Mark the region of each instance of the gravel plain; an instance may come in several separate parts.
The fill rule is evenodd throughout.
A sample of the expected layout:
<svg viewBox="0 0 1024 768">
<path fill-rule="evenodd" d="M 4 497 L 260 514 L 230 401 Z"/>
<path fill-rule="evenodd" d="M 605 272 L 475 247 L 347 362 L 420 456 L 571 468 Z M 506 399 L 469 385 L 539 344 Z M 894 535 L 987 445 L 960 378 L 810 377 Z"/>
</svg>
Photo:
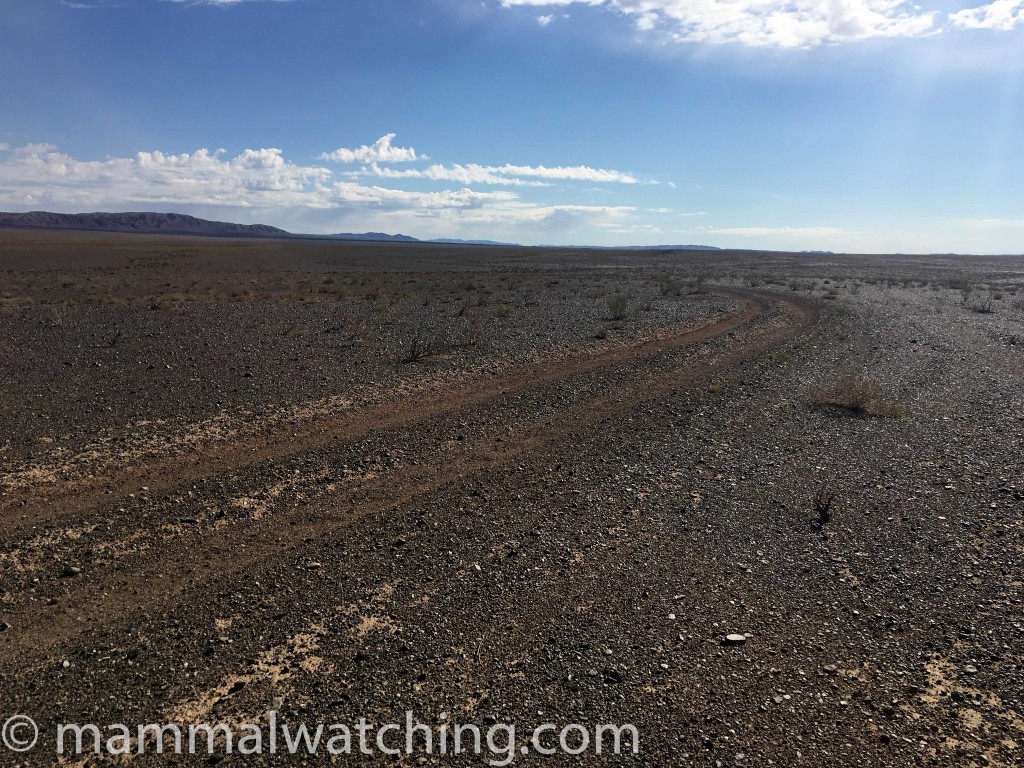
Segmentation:
<svg viewBox="0 0 1024 768">
<path fill-rule="evenodd" d="M 42 728 L 41 744 L 11 765 L 322 765 L 330 758 L 145 755 L 54 760 L 56 723 L 248 722 L 274 712 L 289 723 L 403 722 L 409 710 L 425 723 L 513 723 L 522 735 L 541 723 L 632 723 L 641 735 L 638 755 L 517 753 L 514 764 L 696 766 L 1017 766 L 1024 756 L 1024 258 L 475 248 L 3 232 L 0 249 L 0 715 L 31 715 Z M 488 756 L 418 754 L 338 757 L 339 765 L 484 765 Z M 842 402 L 848 381 L 870 382 L 876 402 Z"/>
</svg>

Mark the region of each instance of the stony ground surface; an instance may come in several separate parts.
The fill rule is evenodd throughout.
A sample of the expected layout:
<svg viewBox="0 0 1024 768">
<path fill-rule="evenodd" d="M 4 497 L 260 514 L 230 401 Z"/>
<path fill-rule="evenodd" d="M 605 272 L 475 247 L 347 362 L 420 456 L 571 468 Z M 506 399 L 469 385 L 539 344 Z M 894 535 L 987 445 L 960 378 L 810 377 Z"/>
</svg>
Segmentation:
<svg viewBox="0 0 1024 768">
<path fill-rule="evenodd" d="M 1024 759 L 1024 260 L 717 253 L 624 253 L 338 245 L 19 233 L 0 240 L 0 715 L 29 714 L 43 729 L 39 747 L 2 764 L 53 765 L 55 723 L 257 722 L 273 709 L 287 723 L 403 722 L 408 709 L 424 723 L 513 723 L 522 735 L 541 723 L 633 723 L 642 737 L 638 756 L 516 754 L 515 764 L 695 766 L 1016 766 Z M 419 754 L 338 758 L 341 765 L 486 764 L 486 757 Z M 822 404 L 848 376 L 870 382 L 880 393 L 866 411 Z M 65 765 L 200 765 L 210 758 L 149 755 L 62 760 Z M 329 759 L 227 755 L 219 764 L 315 765 Z"/>
</svg>

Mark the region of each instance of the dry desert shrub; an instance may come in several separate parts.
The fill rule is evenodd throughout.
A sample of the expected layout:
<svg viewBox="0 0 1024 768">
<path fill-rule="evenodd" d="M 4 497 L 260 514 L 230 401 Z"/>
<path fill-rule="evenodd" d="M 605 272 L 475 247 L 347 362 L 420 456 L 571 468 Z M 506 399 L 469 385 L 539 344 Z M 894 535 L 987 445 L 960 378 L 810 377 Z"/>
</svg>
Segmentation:
<svg viewBox="0 0 1024 768">
<path fill-rule="evenodd" d="M 676 296 L 678 297 L 682 295 L 685 287 L 683 282 L 670 275 L 663 277 L 658 280 L 658 288 L 662 296 Z"/>
<path fill-rule="evenodd" d="M 474 311 L 465 316 L 464 341 L 464 346 L 475 347 L 481 345 L 487 337 L 487 324 L 485 319 L 480 311 Z"/>
<path fill-rule="evenodd" d="M 885 396 L 881 386 L 876 380 L 862 376 L 845 376 L 838 379 L 834 383 L 815 392 L 811 399 L 813 405 L 831 407 L 856 415 L 892 417 L 905 416 L 905 408 Z"/>
<path fill-rule="evenodd" d="M 620 294 L 614 294 L 607 299 L 607 305 L 610 319 L 615 320 L 621 320 L 627 317 L 631 301 L 630 297 Z"/>
<path fill-rule="evenodd" d="M 995 311 L 993 303 L 994 296 L 990 294 L 984 294 L 978 296 L 969 306 L 972 311 L 981 314 L 990 314 Z"/>
<path fill-rule="evenodd" d="M 416 362 L 440 353 L 445 348 L 436 335 L 424 329 L 416 329 L 409 338 L 405 355 L 401 361 L 408 363 Z"/>
<path fill-rule="evenodd" d="M 413 363 L 435 357 L 447 355 L 455 351 L 459 345 L 458 340 L 462 340 L 465 346 L 471 346 L 482 341 L 485 330 L 482 319 L 474 330 L 468 315 L 459 322 L 452 322 L 423 308 L 402 323 L 400 332 L 404 337 L 404 351 L 400 360 L 404 363 Z"/>
<path fill-rule="evenodd" d="M 974 290 L 973 285 L 965 278 L 960 277 L 951 279 L 948 281 L 948 285 L 951 289 L 959 292 L 961 296 L 961 303 L 966 304 Z"/>
</svg>

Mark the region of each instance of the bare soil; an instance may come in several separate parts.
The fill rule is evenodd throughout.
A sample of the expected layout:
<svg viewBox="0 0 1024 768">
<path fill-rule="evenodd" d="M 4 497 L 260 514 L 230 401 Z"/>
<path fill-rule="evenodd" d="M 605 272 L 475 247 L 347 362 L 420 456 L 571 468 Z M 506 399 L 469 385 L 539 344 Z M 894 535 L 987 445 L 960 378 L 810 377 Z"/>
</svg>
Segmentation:
<svg viewBox="0 0 1024 768">
<path fill-rule="evenodd" d="M 640 755 L 518 756 L 515 764 L 697 766 L 1016 766 L 1024 759 L 1024 258 L 855 256 L 737 252 L 632 252 L 251 240 L 6 231 L 0 238 L 0 713 L 30 715 L 41 725 L 42 746 L 7 764 L 52 765 L 55 723 L 244 722 L 276 709 L 283 720 L 315 722 L 402 722 L 408 709 L 425 722 L 515 723 L 522 733 L 541 723 L 635 723 L 641 735 Z M 482 764 L 481 756 L 375 756 L 338 764 Z M 210 759 L 149 755 L 127 760 L 102 757 L 56 764 L 199 765 Z M 328 759 L 266 758 L 268 765 L 325 764 Z M 221 765 L 250 765 L 253 759 L 229 754 Z"/>
</svg>

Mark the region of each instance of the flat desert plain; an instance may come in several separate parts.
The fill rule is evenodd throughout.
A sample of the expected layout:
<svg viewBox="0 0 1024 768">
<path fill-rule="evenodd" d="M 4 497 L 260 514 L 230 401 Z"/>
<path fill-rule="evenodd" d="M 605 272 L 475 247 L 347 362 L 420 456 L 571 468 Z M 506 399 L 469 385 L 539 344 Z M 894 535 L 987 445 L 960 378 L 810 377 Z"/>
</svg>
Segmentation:
<svg viewBox="0 0 1024 768">
<path fill-rule="evenodd" d="M 0 714 L 32 716 L 45 749 L 2 758 L 12 765 L 322 765 L 332 760 L 229 754 L 54 757 L 52 732 L 59 723 L 249 722 L 275 711 L 282 722 L 404 722 L 407 710 L 426 723 L 514 723 L 522 733 L 539 723 L 633 723 L 640 736 L 639 754 L 515 754 L 516 765 L 781 766 L 1019 766 L 1024 754 L 1024 258 L 543 249 L 4 231 L 0 244 Z M 378 754 L 337 758 L 339 765 L 486 765 L 486 755 Z"/>
</svg>

